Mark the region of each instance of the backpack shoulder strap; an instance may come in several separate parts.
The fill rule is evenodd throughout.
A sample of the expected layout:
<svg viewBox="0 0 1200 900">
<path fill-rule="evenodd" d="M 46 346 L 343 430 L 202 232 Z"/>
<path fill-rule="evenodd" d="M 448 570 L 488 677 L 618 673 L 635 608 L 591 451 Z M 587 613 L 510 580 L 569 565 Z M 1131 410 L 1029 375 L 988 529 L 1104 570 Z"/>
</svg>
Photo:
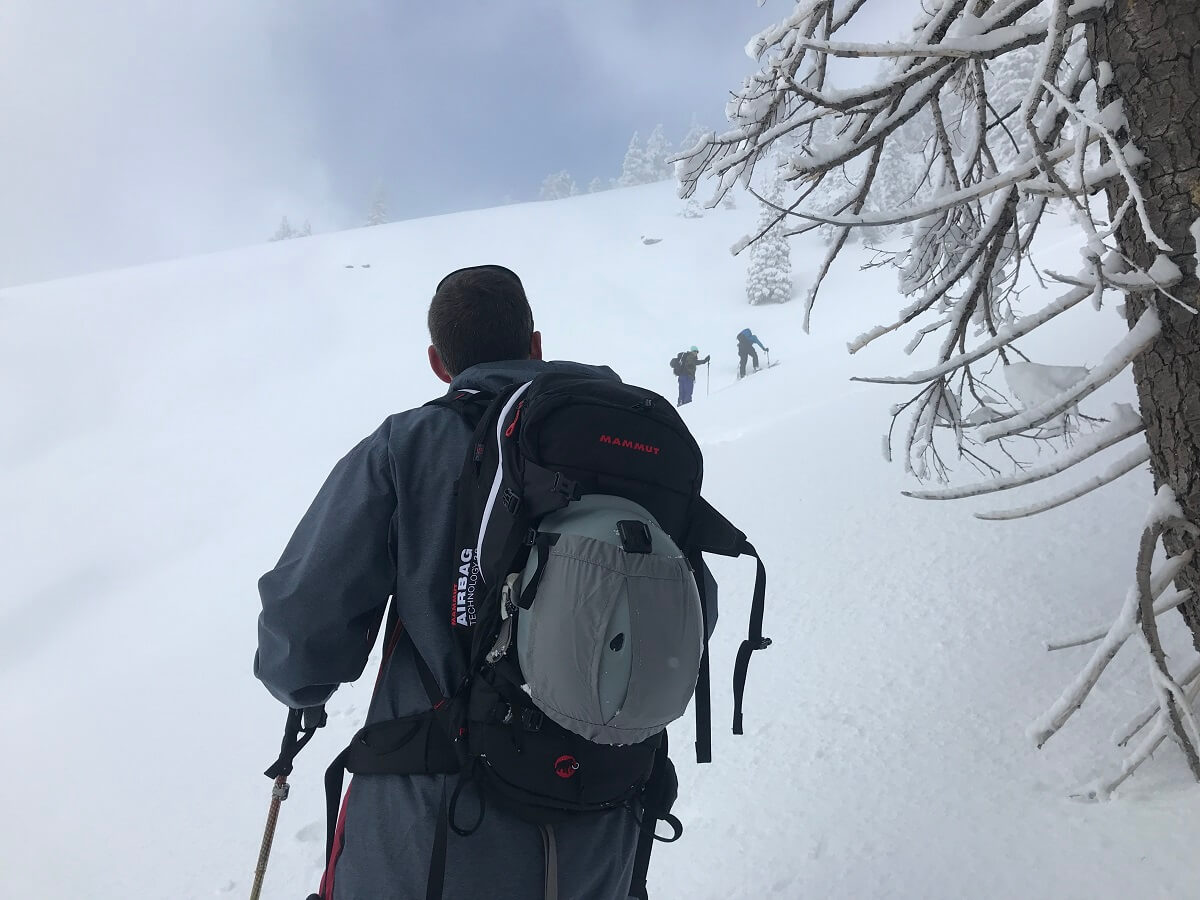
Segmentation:
<svg viewBox="0 0 1200 900">
<path fill-rule="evenodd" d="M 441 407 L 453 410 L 462 417 L 473 430 L 485 413 L 493 398 L 491 393 L 470 389 L 451 389 L 447 393 L 424 404 L 423 407 Z"/>
</svg>

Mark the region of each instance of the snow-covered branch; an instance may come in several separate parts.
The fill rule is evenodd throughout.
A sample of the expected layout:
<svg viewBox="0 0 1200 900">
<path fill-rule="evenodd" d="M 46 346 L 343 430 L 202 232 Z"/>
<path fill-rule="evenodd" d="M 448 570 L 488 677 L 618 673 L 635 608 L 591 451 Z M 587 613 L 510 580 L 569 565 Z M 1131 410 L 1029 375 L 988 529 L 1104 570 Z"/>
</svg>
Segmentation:
<svg viewBox="0 0 1200 900">
<path fill-rule="evenodd" d="M 1069 491 L 1048 500 L 1033 504 L 1008 510 L 975 513 L 975 517 L 983 520 L 996 521 L 1010 520 L 1028 517 L 1060 507 L 1117 480 L 1150 460 L 1150 451 L 1148 446 L 1142 446 L 1119 459 L 1100 474 L 1086 480 Z"/>
<path fill-rule="evenodd" d="M 948 208 L 962 205 L 1011 187 L 1041 172 L 1040 162 L 1035 159 L 1025 159 L 1015 163 L 1012 169 L 967 187 L 940 195 L 924 203 L 893 214 L 860 215 L 856 216 L 830 216 L 814 211 L 795 209 L 789 211 L 792 216 L 828 225 L 848 227 L 877 227 L 910 223 L 926 218 Z M 1046 157 L 1054 165 L 1070 158 L 1073 152 L 1073 146 L 1065 145 Z"/>
<path fill-rule="evenodd" d="M 1010 476 L 994 478 L 985 482 L 944 489 L 908 491 L 901 492 L 906 496 L 917 499 L 934 500 L 954 500 L 998 492 L 1025 486 L 1061 473 L 1096 454 L 1143 431 L 1145 426 L 1135 411 L 1127 404 L 1114 404 L 1111 420 L 1101 429 L 1062 453 L 1058 454 L 1048 463 Z"/>
<path fill-rule="evenodd" d="M 1146 707 L 1128 723 L 1114 732 L 1112 739 L 1117 746 L 1124 747 L 1148 725 L 1157 718 L 1165 719 L 1160 703 L 1156 702 Z M 1196 662 L 1180 677 L 1179 682 L 1182 686 L 1186 687 L 1200 678 L 1200 662 Z M 1160 609 L 1168 598 L 1181 598 L 1178 602 L 1183 602 L 1191 596 L 1191 591 L 1183 591 L 1165 595 L 1160 602 L 1155 604 L 1155 615 L 1160 615 Z"/>
<path fill-rule="evenodd" d="M 1089 396 L 1120 373 L 1157 338 L 1161 330 L 1160 319 L 1151 305 L 1142 314 L 1138 321 L 1099 364 L 1077 383 L 1053 397 L 1005 421 L 982 426 L 979 430 L 979 437 L 986 442 L 1011 436 L 1048 421 L 1077 405 L 1079 401 Z"/>
<path fill-rule="evenodd" d="M 1106 781 L 1096 781 L 1089 787 L 1074 796 L 1078 799 L 1096 801 L 1110 799 L 1112 795 L 1144 762 L 1148 760 L 1169 735 L 1171 731 L 1171 723 L 1166 712 L 1156 705 L 1155 710 L 1147 719 L 1146 724 L 1153 720 L 1154 726 L 1122 764 L 1117 774 Z M 1191 677 L 1183 679 L 1183 684 L 1186 688 L 1185 703 L 1192 706 L 1200 694 L 1200 666 Z M 1120 742 L 1122 747 L 1135 735 L 1131 735 L 1127 740 Z M 1138 727 L 1137 731 L 1141 730 L 1143 725 Z"/>
<path fill-rule="evenodd" d="M 1086 299 L 1092 292 L 1091 286 L 1082 286 L 1063 295 L 1036 313 L 1023 317 L 1010 325 L 1004 326 L 997 330 L 996 334 L 970 351 L 947 360 L 937 366 L 898 377 L 878 376 L 860 376 L 852 380 L 885 384 L 922 384 L 944 376 L 973 362 L 977 361 L 1020 338 Z M 895 326 L 884 329 L 875 329 L 860 336 L 848 345 L 852 354 L 888 331 L 895 330 Z"/>
<path fill-rule="evenodd" d="M 1084 646 L 1103 639 L 1108 632 L 1108 628 L 1098 628 L 1083 635 L 1054 642 L 1047 642 L 1046 646 L 1047 652 L 1052 652 Z M 1189 590 L 1174 590 L 1168 593 L 1164 593 L 1154 605 L 1154 612 L 1156 617 L 1174 609 L 1191 599 L 1193 593 Z M 1193 555 L 1190 551 L 1178 558 L 1190 563 Z"/>
<path fill-rule="evenodd" d="M 1200 732 L 1188 698 L 1182 688 L 1171 676 L 1158 632 L 1157 620 L 1154 610 L 1154 596 L 1150 569 L 1159 538 L 1166 530 L 1181 530 L 1196 538 L 1200 533 L 1200 528 L 1180 517 L 1170 516 L 1151 523 L 1144 532 L 1139 549 L 1137 570 L 1138 616 L 1143 636 L 1152 660 L 1152 680 L 1160 699 L 1160 704 L 1167 714 L 1176 739 L 1184 753 L 1194 779 L 1200 783 L 1200 755 L 1196 749 L 1200 744 Z"/>
<path fill-rule="evenodd" d="M 1128 590 L 1122 609 L 1085 666 L 1063 693 L 1047 711 L 1033 723 L 1028 732 L 1029 736 L 1039 748 L 1063 727 L 1070 718 L 1081 706 L 1109 664 L 1138 626 L 1140 590 L 1136 584 Z M 1152 577 L 1149 595 L 1155 600 L 1164 593 L 1176 576 L 1191 562 L 1191 552 L 1167 560 L 1159 573 Z"/>
</svg>

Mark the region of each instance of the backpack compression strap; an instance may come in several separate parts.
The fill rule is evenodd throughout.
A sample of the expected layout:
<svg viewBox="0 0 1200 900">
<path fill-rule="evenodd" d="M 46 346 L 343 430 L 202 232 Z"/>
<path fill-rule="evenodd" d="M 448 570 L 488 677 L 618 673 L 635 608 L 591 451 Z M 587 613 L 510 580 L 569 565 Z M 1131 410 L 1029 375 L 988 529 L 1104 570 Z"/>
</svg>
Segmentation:
<svg viewBox="0 0 1200 900">
<path fill-rule="evenodd" d="M 734 671 L 734 707 L 733 734 L 743 735 L 742 710 L 743 696 L 751 655 L 756 651 L 770 646 L 772 640 L 763 636 L 762 629 L 765 601 L 766 576 L 765 567 L 755 548 L 747 541 L 743 541 L 741 555 L 753 556 L 756 560 L 757 570 L 747 639 L 743 641 L 737 654 Z"/>
<path fill-rule="evenodd" d="M 686 542 L 694 553 L 707 552 L 729 557 L 753 556 L 757 561 L 756 577 L 752 600 L 748 635 L 739 648 L 734 669 L 734 705 L 733 734 L 743 735 L 743 697 L 750 659 L 754 652 L 770 646 L 771 640 L 762 635 L 762 626 L 765 603 L 766 577 L 765 567 L 755 548 L 746 539 L 745 535 L 702 498 Z M 707 704 L 702 702 L 699 686 L 697 692 L 697 753 L 699 762 L 707 740 Z M 702 661 L 701 680 L 707 674 Z"/>
<path fill-rule="evenodd" d="M 688 558 L 696 577 L 696 583 L 701 601 L 701 608 L 703 619 L 703 647 L 694 697 L 695 714 L 696 718 L 695 749 L 697 764 L 712 763 L 711 737 L 711 682 L 709 645 L 711 626 L 709 619 L 711 599 L 707 592 L 707 570 L 704 565 L 702 554 L 698 549 L 689 554 Z"/>
</svg>

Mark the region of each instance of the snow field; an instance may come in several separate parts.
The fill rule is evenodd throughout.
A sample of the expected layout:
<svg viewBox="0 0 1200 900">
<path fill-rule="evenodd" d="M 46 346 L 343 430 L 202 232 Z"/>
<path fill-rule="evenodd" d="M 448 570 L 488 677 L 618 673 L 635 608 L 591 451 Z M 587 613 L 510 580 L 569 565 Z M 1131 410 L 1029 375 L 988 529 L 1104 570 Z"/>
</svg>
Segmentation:
<svg viewBox="0 0 1200 900">
<path fill-rule="evenodd" d="M 1135 476 L 1033 520 L 985 524 L 969 513 L 1047 498 L 1068 486 L 1054 478 L 1027 491 L 953 503 L 917 502 L 898 493 L 913 484 L 878 452 L 890 408 L 906 389 L 851 383 L 848 377 L 922 369 L 921 351 L 905 357 L 903 332 L 851 357 L 845 344 L 899 308 L 890 274 L 856 267 L 867 255 L 856 248 L 832 272 L 804 337 L 801 305 L 747 307 L 744 258 L 726 252 L 757 216 L 751 201 L 686 220 L 666 184 L 376 227 L 0 293 L 0 362 L 5 424 L 0 440 L 0 679 L 5 699 L 0 866 L 13 897 L 206 898 L 247 894 L 270 790 L 262 771 L 275 756 L 284 712 L 251 677 L 257 576 L 272 565 L 304 508 L 335 461 L 387 415 L 440 393 L 424 362 L 426 301 L 440 276 L 461 265 L 500 261 L 522 275 L 550 357 L 611 364 L 624 378 L 675 397 L 668 358 L 691 343 L 715 355 L 684 415 L 705 448 L 707 494 L 754 542 L 769 567 L 767 650 L 754 656 L 746 693 L 746 736 L 730 735 L 730 678 L 753 584 L 753 562 L 717 560 L 721 622 L 713 648 L 714 764 L 699 768 L 690 759 L 691 719 L 674 728 L 684 840 L 656 849 L 650 887 L 655 898 L 1176 898 L 1194 896 L 1200 869 L 1190 838 L 1199 803 L 1177 751 L 1168 745 L 1108 804 L 1079 804 L 1067 795 L 1120 762 L 1109 735 L 1151 698 L 1140 653 L 1127 648 L 1080 715 L 1039 753 L 1024 733 L 1086 658 L 1087 648 L 1046 654 L 1042 642 L 1111 621 L 1124 597 L 1149 496 L 1149 476 Z M 363 678 L 334 695 L 330 724 L 299 757 L 263 896 L 294 899 L 315 888 L 324 843 L 322 769 L 360 724 L 374 671 L 370 662 Z M 1122 326 L 1114 312 L 1079 309 L 1063 317 L 1070 340 L 1053 346 L 1042 333 L 1023 345 L 1054 365 L 1093 365 Z M 749 325 L 785 364 L 736 384 L 735 332 Z M 792 244 L 799 301 L 822 247 L 816 242 Z M 1085 403 L 1092 413 L 1133 395 L 1126 380 Z M 1130 448 L 1122 444 L 1066 478 L 1084 478 Z M 1072 248 L 1049 237 L 1044 252 L 1070 270 Z M 1174 622 L 1163 620 L 1180 661 L 1184 647 Z"/>
</svg>

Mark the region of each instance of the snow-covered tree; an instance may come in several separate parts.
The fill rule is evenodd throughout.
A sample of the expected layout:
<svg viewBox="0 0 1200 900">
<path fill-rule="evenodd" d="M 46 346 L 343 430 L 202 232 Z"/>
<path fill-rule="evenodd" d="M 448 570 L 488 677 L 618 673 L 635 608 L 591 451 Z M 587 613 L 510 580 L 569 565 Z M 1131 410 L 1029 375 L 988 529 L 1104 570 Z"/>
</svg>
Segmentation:
<svg viewBox="0 0 1200 900">
<path fill-rule="evenodd" d="M 647 140 L 645 151 L 646 176 L 648 180 L 657 181 L 665 180 L 673 177 L 673 166 L 666 161 L 673 155 L 673 149 L 665 134 L 664 127 L 660 124 L 654 128 Z"/>
<path fill-rule="evenodd" d="M 587 188 L 587 193 L 594 193 L 603 191 L 609 189 L 610 185 L 598 176 L 590 181 Z"/>
<path fill-rule="evenodd" d="M 693 197 L 688 199 L 681 208 L 679 215 L 685 218 L 694 219 L 704 217 L 703 208 L 697 199 Z"/>
<path fill-rule="evenodd" d="M 646 152 L 642 145 L 639 134 L 635 132 L 631 140 L 622 164 L 621 175 L 618 181 L 619 186 L 626 187 L 648 183 L 655 180 Z"/>
<path fill-rule="evenodd" d="M 573 179 L 567 171 L 563 170 L 546 177 L 542 183 L 540 191 L 540 200 L 555 200 L 577 195 L 578 190 Z"/>
<path fill-rule="evenodd" d="M 756 228 L 757 239 L 750 245 L 750 258 L 746 285 L 748 302 L 753 305 L 788 302 L 792 297 L 791 262 L 789 240 L 778 213 L 784 202 L 784 195 L 782 183 L 777 174 L 772 171 L 763 194 L 765 202 L 760 201 L 760 212 Z"/>
<path fill-rule="evenodd" d="M 678 149 L 678 154 L 685 154 L 695 149 L 699 143 L 711 134 L 711 130 L 703 128 L 699 123 L 697 117 L 693 116 L 689 129 L 679 144 Z"/>
<path fill-rule="evenodd" d="M 291 239 L 297 237 L 298 233 L 290 224 L 287 216 L 283 216 L 277 229 L 270 239 L 272 241 L 277 241 Z"/>
<path fill-rule="evenodd" d="M 296 233 L 296 237 L 308 237 L 312 235 L 312 228 L 309 221 L 306 219 L 303 225 Z"/>
<path fill-rule="evenodd" d="M 779 220 L 792 235 L 827 226 L 833 237 L 806 298 L 805 329 L 826 275 L 851 237 L 863 229 L 912 224 L 911 246 L 890 256 L 906 298 L 896 316 L 849 343 L 855 353 L 885 335 L 912 327 L 911 352 L 936 337 L 931 360 L 912 374 L 862 379 L 915 387 L 916 395 L 894 408 L 906 468 L 920 478 L 946 479 L 953 461 L 969 463 L 991 477 L 976 485 L 909 492 L 927 499 L 950 499 L 1016 488 L 1057 475 L 1123 442 L 1132 442 L 1105 472 L 1048 500 L 991 516 L 1008 518 L 1033 514 L 1071 500 L 1149 463 L 1157 492 L 1124 609 L 1115 625 L 1078 643 L 1099 642 L 1088 667 L 1034 729 L 1039 746 L 1056 733 L 1084 700 L 1117 650 L 1140 627 L 1151 653 L 1155 706 L 1131 733 L 1150 730 L 1117 779 L 1097 786 L 1096 794 L 1108 792 L 1169 735 L 1183 748 L 1193 775 L 1200 781 L 1200 733 L 1191 706 L 1200 687 L 1200 664 L 1176 681 L 1161 650 L 1155 616 L 1178 606 L 1200 650 L 1200 492 L 1200 281 L 1197 272 L 1200 237 L 1200 142 L 1191 123 L 1200 104 L 1200 69 L 1195 66 L 1195 0 L 938 0 L 910 3 L 915 22 L 909 34 L 893 44 L 840 41 L 842 32 L 881 5 L 864 0 L 799 0 L 787 20 L 756 35 L 749 48 L 762 64 L 726 106 L 733 128 L 688 153 L 679 167 L 685 198 L 706 174 L 717 179 L 713 204 L 782 140 L 794 141 L 783 176 L 795 187 Z M 1059 317 L 1102 304 L 1115 293 L 1129 330 L 1092 369 L 1029 368 L 1014 383 L 997 384 L 997 375 L 1033 352 L 1025 338 Z M 1066 205 L 1079 232 L 1083 270 L 1040 273 L 1063 286 L 1061 296 L 1033 309 L 1020 304 L 1019 277 L 1031 270 L 1030 252 L 1050 201 Z M 1117 406 L 1093 433 L 1078 434 L 1082 400 L 1132 366 L 1141 411 Z M 910 123 L 921 123 L 921 169 L 912 195 L 888 189 L 880 169 Z M 884 77 L 861 77 L 834 88 L 828 62 L 887 59 Z M 1023 447 L 1055 447 L 1062 453 L 1036 465 L 1018 460 Z M 1160 540 L 1169 559 L 1150 570 Z M 1090 199 L 1106 193 L 1106 213 Z M 1020 464 L 1006 476 L 1004 456 Z"/>
<path fill-rule="evenodd" d="M 383 182 L 379 180 L 374 188 L 370 210 L 366 222 L 367 227 L 386 224 L 390 221 L 388 212 L 386 191 Z"/>
</svg>

